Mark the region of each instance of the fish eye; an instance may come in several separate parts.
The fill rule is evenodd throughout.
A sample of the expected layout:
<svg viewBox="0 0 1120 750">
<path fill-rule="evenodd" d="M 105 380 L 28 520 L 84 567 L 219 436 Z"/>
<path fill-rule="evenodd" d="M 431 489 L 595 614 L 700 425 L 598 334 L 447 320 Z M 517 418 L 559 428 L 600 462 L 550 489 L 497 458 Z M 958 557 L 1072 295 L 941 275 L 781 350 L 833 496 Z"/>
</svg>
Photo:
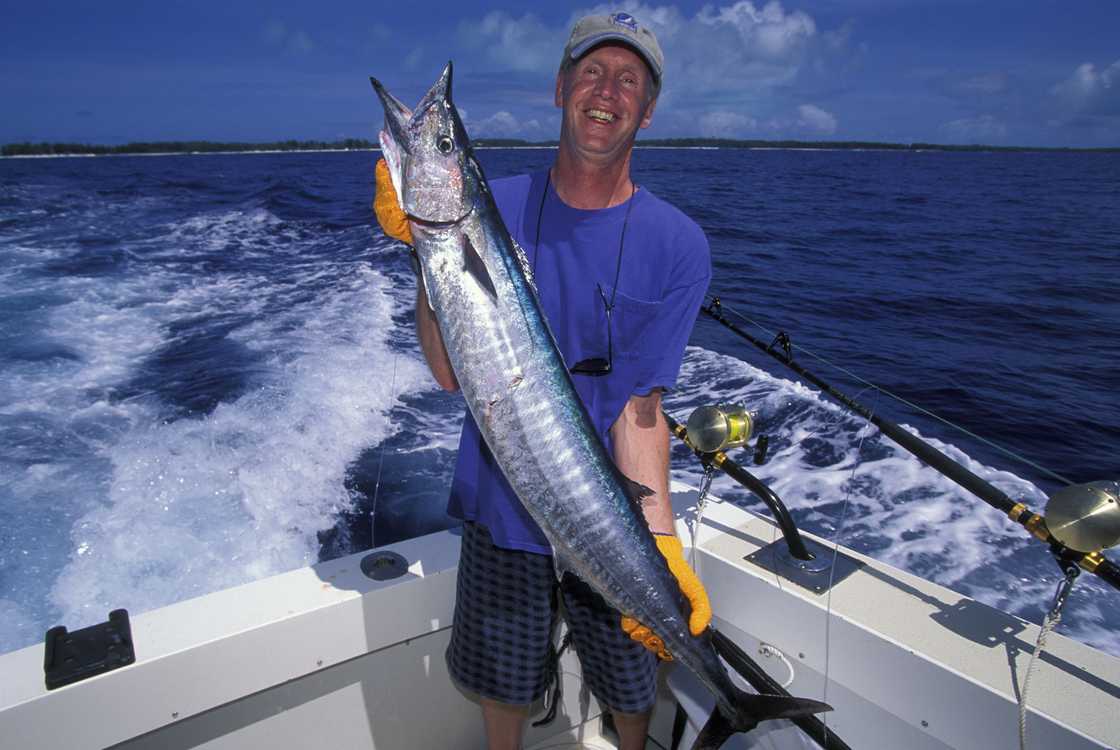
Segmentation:
<svg viewBox="0 0 1120 750">
<path fill-rule="evenodd" d="M 436 142 L 436 146 L 439 151 L 444 154 L 450 154 L 454 149 L 454 143 L 450 137 L 446 136 L 440 136 Z"/>
</svg>

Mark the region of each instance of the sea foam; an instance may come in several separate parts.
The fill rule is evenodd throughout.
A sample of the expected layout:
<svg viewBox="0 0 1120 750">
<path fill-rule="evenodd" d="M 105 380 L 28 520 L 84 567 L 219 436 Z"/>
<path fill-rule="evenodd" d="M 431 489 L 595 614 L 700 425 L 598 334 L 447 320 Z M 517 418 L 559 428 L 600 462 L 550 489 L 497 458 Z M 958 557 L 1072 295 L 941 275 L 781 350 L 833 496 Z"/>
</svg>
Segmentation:
<svg viewBox="0 0 1120 750">
<path fill-rule="evenodd" d="M 750 466 L 748 455 L 732 455 L 777 492 L 803 529 L 996 607 L 1039 623 L 1062 576 L 1045 548 L 1009 519 L 884 437 L 874 426 L 802 384 L 774 376 L 734 357 L 691 346 L 687 352 L 677 389 L 666 397 L 666 409 L 682 424 L 695 406 L 714 403 L 740 403 L 758 414 L 758 430 L 770 439 L 769 458 L 763 466 Z M 1120 654 L 1120 637 L 1101 626 L 1108 619 L 1100 607 L 1115 592 L 1084 575 L 1068 605 L 1078 608 L 1077 617 L 1068 619 L 1059 632 L 1115 654 Z M 1041 512 L 1047 497 L 1038 487 L 1009 471 L 992 468 L 973 459 L 955 445 L 925 437 L 930 444 L 1013 498 Z M 769 516 L 766 506 L 727 476 L 717 472 L 711 493 Z M 698 485 L 704 471 L 697 460 L 678 443 L 673 458 L 673 478 Z M 873 396 L 860 396 L 869 405 Z"/>
</svg>

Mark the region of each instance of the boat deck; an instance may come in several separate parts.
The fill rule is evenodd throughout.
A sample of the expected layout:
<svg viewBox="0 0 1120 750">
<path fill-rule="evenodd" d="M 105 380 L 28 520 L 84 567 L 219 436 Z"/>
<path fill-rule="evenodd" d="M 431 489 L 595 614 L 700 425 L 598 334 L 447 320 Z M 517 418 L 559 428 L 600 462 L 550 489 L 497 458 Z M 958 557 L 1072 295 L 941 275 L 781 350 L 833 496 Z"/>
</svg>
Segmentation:
<svg viewBox="0 0 1120 750">
<path fill-rule="evenodd" d="M 375 582 L 360 572 L 361 553 L 133 616 L 137 663 L 57 690 L 44 689 L 42 644 L 0 656 L 0 734 L 5 748 L 197 748 L 218 749 L 331 747 L 381 750 L 485 747 L 479 708 L 451 685 L 443 660 L 451 622 L 459 537 L 450 530 L 391 546 L 408 561 L 407 573 L 393 580 Z M 1038 627 L 845 549 L 854 571 L 826 593 L 817 593 L 763 568 L 752 559 L 780 536 L 773 524 L 734 505 L 711 500 L 697 542 L 697 568 L 715 604 L 715 624 L 794 694 L 828 701 L 837 710 L 825 716 L 829 727 L 856 748 L 1004 748 L 1018 745 L 1017 691 L 1037 636 Z M 1053 633 L 1031 679 L 1028 748 L 1120 748 L 1120 660 Z M 555 724 L 529 731 L 526 744 L 530 748 L 611 747 L 599 732 L 600 707 L 583 686 L 576 657 L 568 652 L 562 661 L 563 699 Z M 649 746 L 667 748 L 677 699 L 690 710 L 691 732 L 708 696 L 690 684 L 687 671 L 666 667 Z M 810 746 L 801 732 L 786 722 L 767 722 L 749 735 L 733 738 L 724 748 Z M 683 520 L 693 515 L 694 490 L 675 483 L 674 500 L 684 541 L 689 539 Z"/>
</svg>

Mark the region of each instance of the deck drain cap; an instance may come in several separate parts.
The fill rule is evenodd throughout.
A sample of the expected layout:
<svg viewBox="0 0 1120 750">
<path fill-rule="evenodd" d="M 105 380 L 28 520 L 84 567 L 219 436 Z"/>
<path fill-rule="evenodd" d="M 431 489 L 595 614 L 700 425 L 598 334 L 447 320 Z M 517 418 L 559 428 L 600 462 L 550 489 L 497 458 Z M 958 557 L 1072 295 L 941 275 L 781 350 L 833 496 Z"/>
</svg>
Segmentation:
<svg viewBox="0 0 1120 750">
<path fill-rule="evenodd" d="M 408 560 L 396 552 L 384 550 L 371 553 L 362 558 L 360 565 L 362 572 L 369 578 L 381 581 L 394 579 L 406 574 L 408 567 Z"/>
</svg>

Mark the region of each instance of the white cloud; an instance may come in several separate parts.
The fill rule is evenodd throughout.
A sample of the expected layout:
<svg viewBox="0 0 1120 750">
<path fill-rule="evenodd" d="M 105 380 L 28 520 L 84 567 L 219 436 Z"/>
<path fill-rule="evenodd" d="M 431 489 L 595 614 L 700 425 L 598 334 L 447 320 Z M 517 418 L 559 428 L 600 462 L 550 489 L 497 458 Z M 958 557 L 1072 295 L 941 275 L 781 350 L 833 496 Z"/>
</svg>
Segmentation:
<svg viewBox="0 0 1120 750">
<path fill-rule="evenodd" d="M 1003 93 L 1008 89 L 1009 81 L 1007 73 L 1002 71 L 989 72 L 976 74 L 965 78 L 959 84 L 959 88 L 962 92 L 974 94 L 991 95 Z"/>
<path fill-rule="evenodd" d="M 811 104 L 803 104 L 798 107 L 798 116 L 797 125 L 801 130 L 823 135 L 833 135 L 837 129 L 837 119 L 833 114 L 821 108 Z"/>
<path fill-rule="evenodd" d="M 780 2 L 769 2 L 760 9 L 748 0 L 742 0 L 733 5 L 716 9 L 706 5 L 695 19 L 702 25 L 708 26 L 715 30 L 730 28 L 737 32 L 743 43 L 743 50 L 749 58 L 786 61 L 799 55 L 808 40 L 816 34 L 816 25 L 812 18 L 800 11 L 785 12 Z"/>
<path fill-rule="evenodd" d="M 1116 68 L 1120 63 L 1115 64 L 1104 71 L 1098 72 L 1094 63 L 1084 63 L 1077 68 L 1069 78 L 1053 87 L 1052 92 L 1063 95 L 1081 98 L 1093 95 L 1102 88 L 1110 88 L 1112 84 L 1112 68 Z"/>
<path fill-rule="evenodd" d="M 997 95 L 1009 92 L 1012 86 L 1012 77 L 1004 70 L 971 71 L 944 67 L 918 67 L 910 69 L 908 75 L 916 79 L 937 92 L 958 99 Z"/>
<path fill-rule="evenodd" d="M 536 138 L 555 137 L 555 133 L 525 131 L 530 115 L 549 125 L 552 112 L 550 87 L 532 101 L 497 97 L 505 73 L 523 74 L 514 88 L 524 92 L 529 79 L 554 76 L 572 24 L 584 15 L 626 11 L 654 30 L 666 55 L 665 86 L 654 125 L 658 132 L 702 133 L 715 137 L 748 136 L 779 122 L 782 134 L 832 135 L 839 129 L 836 116 L 812 104 L 796 109 L 800 84 L 811 83 L 820 91 L 862 59 L 851 23 L 832 29 L 821 29 L 810 13 L 767 0 L 725 0 L 684 12 L 678 5 L 634 0 L 575 9 L 565 21 L 554 23 L 530 12 L 492 11 L 477 19 L 459 24 L 457 44 L 473 55 L 475 76 L 490 75 L 491 117 L 472 125 L 472 133 Z M 496 116 L 499 109 L 522 119 L 516 123 Z"/>
<path fill-rule="evenodd" d="M 267 24 L 264 33 L 266 39 L 271 43 L 279 45 L 283 43 L 287 35 L 287 29 L 285 24 L 279 21 L 274 20 Z"/>
<path fill-rule="evenodd" d="M 1003 139 L 1007 133 L 1007 126 L 997 118 L 987 113 L 976 117 L 959 119 L 944 123 L 940 130 L 950 138 L 958 142 L 976 143 Z"/>
<path fill-rule="evenodd" d="M 541 137 L 542 127 L 538 120 L 533 119 L 523 122 L 507 111 L 501 110 L 487 118 L 478 122 L 465 123 L 472 137 Z M 461 109 L 459 115 L 463 115 Z"/>
<path fill-rule="evenodd" d="M 462 23 L 458 32 L 464 45 L 480 51 L 488 61 L 501 69 L 524 72 L 553 73 L 558 69 L 560 55 L 572 25 L 580 16 L 624 10 L 655 31 L 666 56 L 666 83 L 677 93 L 709 93 L 715 91 L 750 91 L 789 83 L 816 52 L 840 53 L 847 46 L 850 28 L 822 36 L 813 18 L 801 10 L 787 11 L 780 2 L 757 3 L 747 0 L 724 6 L 705 5 L 695 16 L 687 17 L 675 5 L 649 5 L 628 0 L 615 4 L 605 4 L 577 10 L 561 27 L 549 27 L 531 13 L 516 17 L 504 11 L 492 11 L 479 21 Z"/>
<path fill-rule="evenodd" d="M 1094 114 L 1115 115 L 1120 114 L 1120 60 L 1100 71 L 1093 63 L 1085 63 L 1079 66 L 1069 78 L 1051 88 L 1051 93 L 1066 101 L 1068 105 L 1076 111 Z"/>
<path fill-rule="evenodd" d="M 303 53 L 309 52 L 315 47 L 307 33 L 301 30 L 298 30 L 292 33 L 288 41 L 288 46 L 291 50 Z"/>
<path fill-rule="evenodd" d="M 298 29 L 290 30 L 284 22 L 277 20 L 273 20 L 266 25 L 264 32 L 264 37 L 271 45 L 281 48 L 287 52 L 303 54 L 311 52 L 314 48 L 314 43 L 306 32 Z"/>
<path fill-rule="evenodd" d="M 756 119 L 742 113 L 727 111 L 712 111 L 701 116 L 697 123 L 701 136 L 706 137 L 729 138 L 740 137 L 756 129 L 758 124 Z"/>
<path fill-rule="evenodd" d="M 405 70 L 414 71 L 418 69 L 424 58 L 424 48 L 421 46 L 417 46 L 408 53 L 402 61 L 402 66 Z"/>
<path fill-rule="evenodd" d="M 821 38 L 827 48 L 832 51 L 837 52 L 846 52 L 849 46 L 851 40 L 853 29 L 853 25 L 852 21 L 847 21 L 836 29 L 823 32 Z M 862 51 L 866 52 L 866 44 Z"/>
<path fill-rule="evenodd" d="M 706 5 L 692 18 L 685 17 L 673 6 L 652 7 L 636 3 L 623 3 L 625 9 L 654 30 L 665 52 L 667 85 L 677 92 L 699 93 L 756 91 L 790 83 L 808 61 L 811 52 L 817 45 L 824 46 L 818 37 L 816 23 L 808 14 L 800 11 L 787 12 L 779 1 L 758 5 L 748 0 L 725 6 Z M 606 13 L 608 6 L 602 6 L 597 9 Z"/>
<path fill-rule="evenodd" d="M 492 11 L 478 22 L 465 22 L 460 25 L 459 36 L 466 46 L 481 50 L 487 60 L 501 69 L 524 72 L 553 73 L 558 69 L 567 31 L 547 27 L 531 12 L 517 18 L 503 11 Z"/>
</svg>

